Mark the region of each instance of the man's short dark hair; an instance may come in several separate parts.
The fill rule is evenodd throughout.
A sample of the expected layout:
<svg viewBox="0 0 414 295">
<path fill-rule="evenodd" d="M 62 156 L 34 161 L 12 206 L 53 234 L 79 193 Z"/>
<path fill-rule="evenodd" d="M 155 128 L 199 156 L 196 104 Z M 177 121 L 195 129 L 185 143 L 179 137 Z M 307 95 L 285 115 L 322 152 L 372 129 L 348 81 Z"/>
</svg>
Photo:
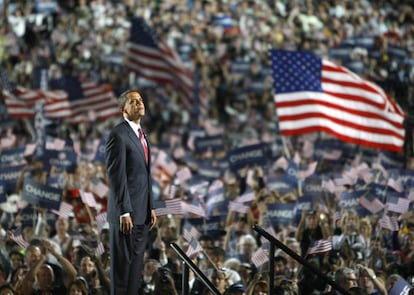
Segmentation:
<svg viewBox="0 0 414 295">
<path fill-rule="evenodd" d="M 128 99 L 128 95 L 131 93 L 139 92 L 136 90 L 127 90 L 120 94 L 117 100 L 118 104 L 119 107 L 122 108 L 124 107 Z"/>
<path fill-rule="evenodd" d="M 286 257 L 285 257 L 281 255 L 278 255 L 274 257 L 274 262 L 281 262 L 285 265 L 287 265 L 288 261 L 287 261 Z"/>
</svg>

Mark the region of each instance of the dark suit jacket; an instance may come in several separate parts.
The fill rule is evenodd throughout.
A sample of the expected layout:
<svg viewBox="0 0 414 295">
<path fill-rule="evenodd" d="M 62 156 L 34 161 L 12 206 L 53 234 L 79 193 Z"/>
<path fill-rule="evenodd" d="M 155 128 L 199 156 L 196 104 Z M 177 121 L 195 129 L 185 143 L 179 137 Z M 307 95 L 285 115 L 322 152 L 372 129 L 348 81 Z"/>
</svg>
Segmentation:
<svg viewBox="0 0 414 295">
<path fill-rule="evenodd" d="M 122 214 L 130 213 L 134 224 L 143 224 L 149 221 L 152 204 L 152 189 L 151 170 L 150 165 L 146 163 L 144 152 L 140 140 L 126 121 L 123 121 L 112 130 L 106 143 L 106 165 L 109 178 L 110 190 L 108 199 L 107 218 L 109 223 L 119 223 L 119 219 Z M 149 159 L 149 163 L 151 163 L 151 151 L 149 141 L 147 140 Z"/>
</svg>

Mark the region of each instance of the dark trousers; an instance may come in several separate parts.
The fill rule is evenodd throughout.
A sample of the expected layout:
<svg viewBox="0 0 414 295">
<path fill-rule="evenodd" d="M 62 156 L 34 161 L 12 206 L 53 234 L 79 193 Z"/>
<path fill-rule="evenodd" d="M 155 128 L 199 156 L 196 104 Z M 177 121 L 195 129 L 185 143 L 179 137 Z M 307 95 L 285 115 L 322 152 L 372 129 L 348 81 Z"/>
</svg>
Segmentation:
<svg viewBox="0 0 414 295">
<path fill-rule="evenodd" d="M 110 223 L 110 263 L 111 295 L 137 295 L 139 290 L 144 262 L 143 260 L 147 242 L 149 227 L 147 224 L 141 225 L 134 225 L 132 234 L 128 235 L 123 234 L 120 232 L 119 223 Z"/>
</svg>

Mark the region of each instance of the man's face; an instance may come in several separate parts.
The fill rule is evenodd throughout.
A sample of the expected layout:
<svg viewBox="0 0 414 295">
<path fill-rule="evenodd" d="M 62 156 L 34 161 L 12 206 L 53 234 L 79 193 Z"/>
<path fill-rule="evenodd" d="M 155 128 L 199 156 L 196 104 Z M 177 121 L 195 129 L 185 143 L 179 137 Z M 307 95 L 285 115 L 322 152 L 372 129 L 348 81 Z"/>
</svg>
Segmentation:
<svg viewBox="0 0 414 295">
<path fill-rule="evenodd" d="M 343 283 L 342 282 L 342 287 L 347 290 L 348 290 L 353 287 L 357 287 L 358 286 L 358 282 L 355 273 L 349 273 L 347 277 Z"/>
<path fill-rule="evenodd" d="M 143 100 L 141 96 L 138 92 L 132 92 L 128 94 L 128 98 L 122 110 L 124 114 L 127 118 L 128 120 L 133 121 L 139 120 L 141 118 L 145 115 L 145 106 Z"/>
<path fill-rule="evenodd" d="M 36 247 L 30 247 L 25 256 L 25 260 L 28 266 L 31 267 L 39 260 L 41 255 L 41 251 L 40 248 Z"/>
</svg>

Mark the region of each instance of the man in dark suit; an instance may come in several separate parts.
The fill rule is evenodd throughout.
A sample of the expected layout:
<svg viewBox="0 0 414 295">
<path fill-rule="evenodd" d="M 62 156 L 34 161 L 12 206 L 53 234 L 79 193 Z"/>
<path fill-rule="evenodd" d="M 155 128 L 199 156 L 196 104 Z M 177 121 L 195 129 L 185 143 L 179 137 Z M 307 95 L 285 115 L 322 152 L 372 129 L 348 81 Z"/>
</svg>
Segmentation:
<svg viewBox="0 0 414 295">
<path fill-rule="evenodd" d="M 108 199 L 107 217 L 110 227 L 110 249 L 111 265 L 110 274 L 112 295 L 137 295 L 140 283 L 140 276 L 142 271 L 144 254 L 147 242 L 149 230 L 153 227 L 156 221 L 155 210 L 152 209 L 152 194 L 151 171 L 150 167 L 151 157 L 149 142 L 141 128 L 141 119 L 145 114 L 145 106 L 139 91 L 126 91 L 119 96 L 118 101 L 124 120 L 111 131 L 107 141 L 105 155 L 110 191 Z"/>
</svg>

